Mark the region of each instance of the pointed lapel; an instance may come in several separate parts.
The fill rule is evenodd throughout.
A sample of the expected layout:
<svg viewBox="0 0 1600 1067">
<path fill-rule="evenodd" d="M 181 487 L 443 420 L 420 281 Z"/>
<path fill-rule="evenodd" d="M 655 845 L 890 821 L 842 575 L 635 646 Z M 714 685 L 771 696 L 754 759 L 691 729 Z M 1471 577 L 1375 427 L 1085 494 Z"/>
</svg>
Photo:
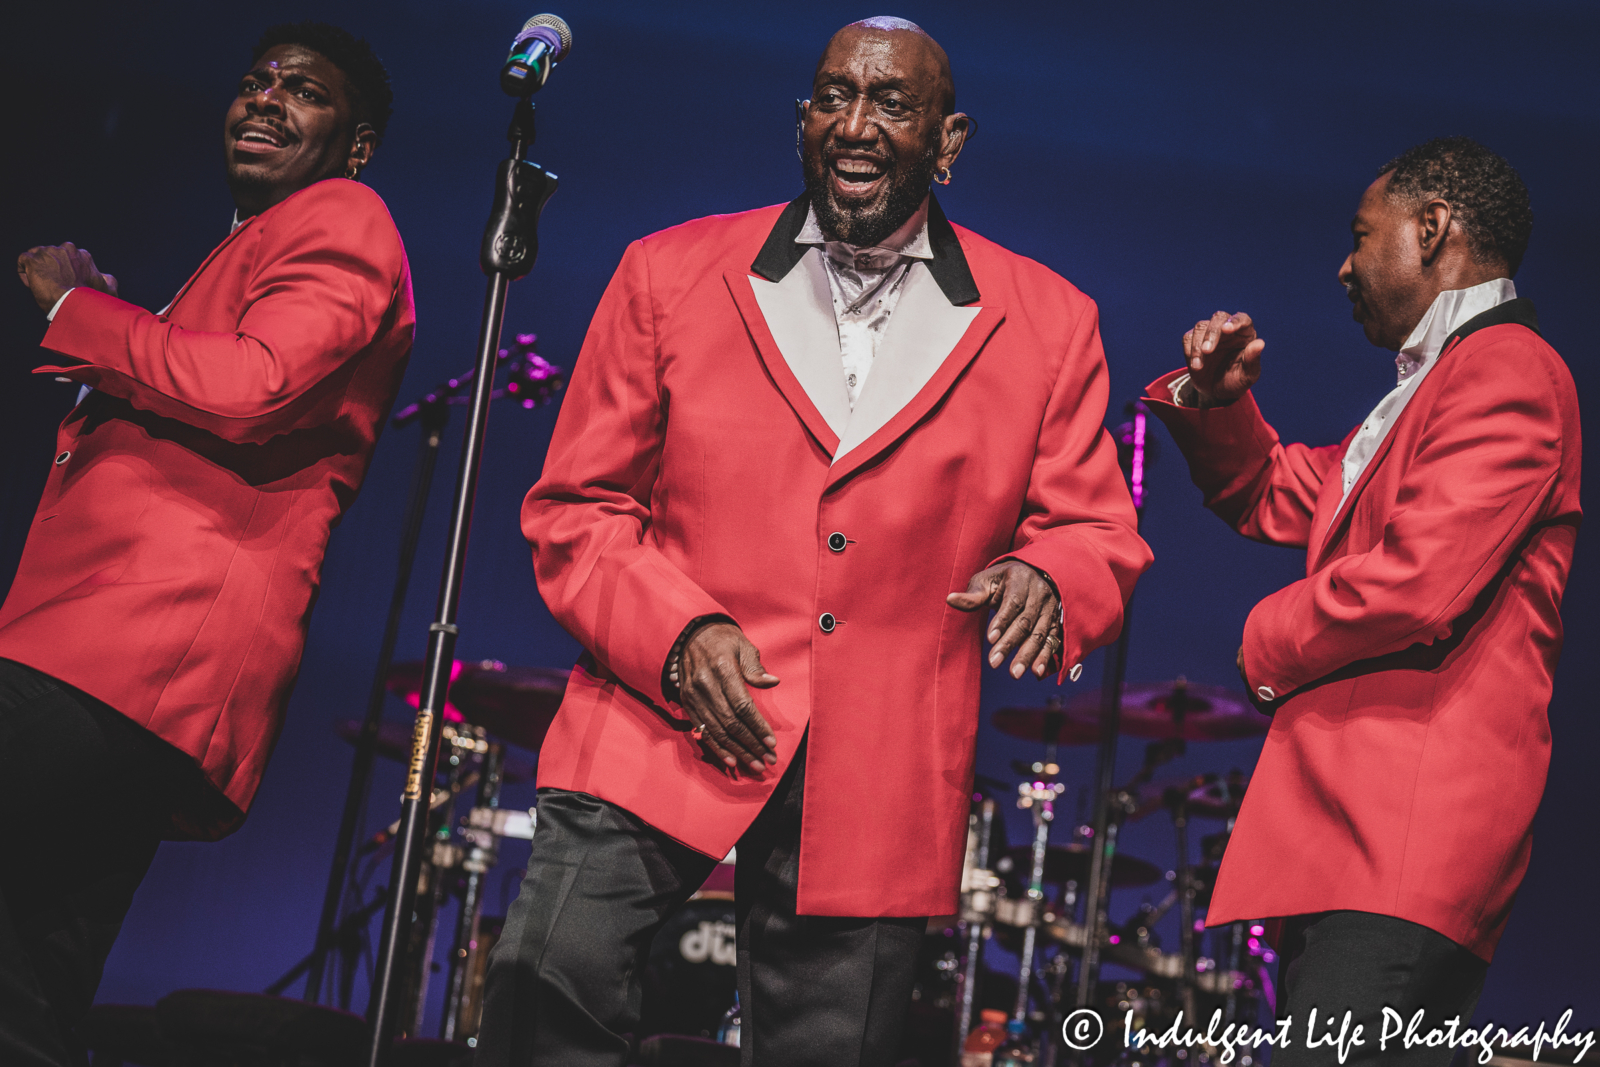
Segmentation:
<svg viewBox="0 0 1600 1067">
<path fill-rule="evenodd" d="M 1416 406 L 1414 395 L 1383 438 L 1341 504 L 1335 496 L 1333 505 L 1338 508 L 1318 548 L 1317 566 L 1321 565 L 1323 552 L 1338 540 L 1350 521 L 1356 502 L 1384 460 L 1396 437 L 1399 424 Z M 1342 480 L 1342 469 L 1338 476 Z"/>
<path fill-rule="evenodd" d="M 835 315 L 822 251 L 808 247 L 798 266 L 778 283 L 750 276 L 747 280 L 777 348 L 809 398 L 836 436 L 843 437 L 851 415 Z"/>
<path fill-rule="evenodd" d="M 1307 548 L 1308 575 L 1314 572 L 1320 561 L 1323 549 L 1329 542 L 1330 526 L 1340 506 L 1342 498 L 1342 466 L 1335 469 L 1335 477 L 1324 482 L 1314 508 Z M 1353 429 L 1343 441 L 1340 456 L 1347 450 L 1357 431 Z"/>
<path fill-rule="evenodd" d="M 758 354 L 772 379 L 793 410 L 822 448 L 831 456 L 838 447 L 839 435 L 815 403 L 777 342 L 757 298 L 754 285 L 777 286 L 739 270 L 728 270 L 723 274 L 731 296 L 755 344 Z M 836 328 L 832 335 L 834 369 L 844 406 L 848 410 L 847 396 L 844 391 L 842 364 L 838 354 Z M 771 301 L 775 307 L 787 308 L 791 304 L 807 298 L 801 286 L 810 282 L 797 283 L 791 300 L 781 296 Z M 806 314 L 802 311 L 793 312 L 795 329 L 804 333 Z M 791 272 L 791 276 L 803 279 L 805 272 Z M 825 322 L 831 325 L 831 309 Z M 826 390 L 818 393 L 826 397 Z"/>
<path fill-rule="evenodd" d="M 835 461 L 829 473 L 828 488 L 832 487 L 890 448 L 926 417 L 952 387 L 1005 317 L 1003 308 L 990 306 L 979 309 L 959 339 L 916 393 L 885 422 L 846 454 Z M 896 311 L 897 319 L 905 309 L 903 303 Z M 881 369 L 874 360 L 873 375 Z M 867 388 L 873 380 L 869 375 Z"/>
<path fill-rule="evenodd" d="M 1414 394 L 1384 437 L 1340 506 L 1337 494 L 1332 501 L 1338 511 L 1324 520 L 1324 502 L 1321 497 L 1313 521 L 1313 539 L 1308 556 L 1308 574 L 1322 565 L 1325 550 L 1339 540 L 1349 523 L 1357 499 L 1386 455 L 1407 413 L 1418 409 L 1418 396 Z M 1448 336 L 1440 353 L 1429 370 L 1430 380 L 1441 362 L 1467 337 L 1479 330 L 1498 325 L 1515 324 L 1539 333 L 1536 313 L 1531 300 L 1520 298 L 1504 302 L 1468 320 Z M 1327 529 L 1320 541 L 1315 539 L 1315 531 L 1328 521 Z M 1430 385 L 1426 378 L 1416 386 L 1419 394 Z M 1347 448 L 1354 433 L 1344 441 Z"/>
<path fill-rule="evenodd" d="M 928 382 L 959 343 L 982 309 L 952 306 L 931 272 L 919 263 L 909 270 L 894 313 L 890 318 L 863 387 L 850 416 L 834 458 L 835 463 L 871 437 L 909 403 Z M 836 353 L 835 367 L 842 365 Z"/>
<path fill-rule="evenodd" d="M 166 306 L 163 313 L 169 317 L 184 296 L 220 253 L 231 244 L 234 239 L 254 225 L 260 216 L 256 215 L 242 221 L 218 244 L 189 278 Z"/>
</svg>

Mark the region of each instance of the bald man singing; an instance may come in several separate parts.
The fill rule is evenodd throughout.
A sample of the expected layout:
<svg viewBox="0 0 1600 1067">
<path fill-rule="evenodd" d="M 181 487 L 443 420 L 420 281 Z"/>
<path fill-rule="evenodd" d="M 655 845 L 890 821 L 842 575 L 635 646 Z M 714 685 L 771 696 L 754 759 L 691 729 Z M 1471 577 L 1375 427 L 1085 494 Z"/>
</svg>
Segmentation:
<svg viewBox="0 0 1600 1067">
<path fill-rule="evenodd" d="M 521 512 L 540 590 L 554 615 L 585 647 L 540 757 L 537 831 L 526 879 L 491 959 L 477 1065 L 624 1065 L 640 1013 L 640 975 L 654 934 L 736 845 L 737 960 L 745 1065 L 894 1063 L 927 916 L 955 912 L 972 776 L 984 637 L 991 668 L 1076 681 L 1084 655 L 1116 638 L 1134 582 L 1151 561 L 1104 427 L 1107 381 L 1095 304 L 1054 272 L 948 222 L 929 183 L 947 184 L 972 126 L 958 111 L 947 56 L 919 27 L 900 19 L 874 18 L 845 27 L 827 43 L 799 121 L 805 192 L 788 204 L 692 221 L 631 244 L 595 314 L 542 471 Z"/>
</svg>

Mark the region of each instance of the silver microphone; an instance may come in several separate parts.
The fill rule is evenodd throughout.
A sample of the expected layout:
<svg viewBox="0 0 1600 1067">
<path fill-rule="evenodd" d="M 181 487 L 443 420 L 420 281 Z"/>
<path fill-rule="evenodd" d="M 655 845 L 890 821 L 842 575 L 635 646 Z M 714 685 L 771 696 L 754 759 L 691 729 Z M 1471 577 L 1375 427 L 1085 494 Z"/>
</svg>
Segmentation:
<svg viewBox="0 0 1600 1067">
<path fill-rule="evenodd" d="M 502 69 L 500 83 L 503 90 L 511 96 L 527 96 L 541 89 L 553 68 L 570 55 L 572 35 L 569 27 L 561 18 L 552 14 L 539 14 L 528 20 L 513 41 L 510 53 Z"/>
</svg>

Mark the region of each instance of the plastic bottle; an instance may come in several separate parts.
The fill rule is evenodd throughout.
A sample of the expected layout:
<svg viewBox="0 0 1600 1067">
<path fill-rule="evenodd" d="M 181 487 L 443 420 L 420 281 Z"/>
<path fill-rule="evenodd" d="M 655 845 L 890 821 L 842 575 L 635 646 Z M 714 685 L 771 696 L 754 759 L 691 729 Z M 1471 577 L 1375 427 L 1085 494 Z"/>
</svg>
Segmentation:
<svg viewBox="0 0 1600 1067">
<path fill-rule="evenodd" d="M 1028 1034 L 1026 1024 L 1019 1020 L 1012 1020 L 1007 1024 L 1005 1042 L 993 1053 L 992 1067 L 1027 1067 L 1037 1062 L 1032 1040 Z"/>
<path fill-rule="evenodd" d="M 991 1067 L 994 1062 L 994 1050 L 1004 1043 L 1006 1034 L 1005 1028 L 1007 1016 L 1005 1012 L 992 1009 L 986 1009 L 980 1012 L 980 1025 L 970 1031 L 962 1050 L 959 1067 Z"/>
</svg>

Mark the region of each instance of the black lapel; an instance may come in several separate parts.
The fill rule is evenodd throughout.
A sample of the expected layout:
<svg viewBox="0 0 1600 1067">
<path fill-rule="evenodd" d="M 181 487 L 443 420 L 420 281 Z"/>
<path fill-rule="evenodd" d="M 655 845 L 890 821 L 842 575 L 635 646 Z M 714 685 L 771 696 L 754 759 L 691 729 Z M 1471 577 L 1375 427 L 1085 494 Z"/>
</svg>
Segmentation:
<svg viewBox="0 0 1600 1067">
<path fill-rule="evenodd" d="M 809 211 L 809 192 L 804 192 L 786 206 L 759 252 L 751 268 L 752 272 L 772 282 L 780 282 L 803 257 L 810 247 L 795 242 L 804 226 Z"/>
<path fill-rule="evenodd" d="M 954 230 L 944 214 L 935 196 L 930 190 L 927 226 L 929 238 L 934 257 L 928 268 L 951 305 L 960 306 L 975 302 L 980 299 L 980 294 Z"/>
<path fill-rule="evenodd" d="M 930 245 L 934 258 L 928 265 L 930 272 L 951 304 L 958 306 L 976 302 L 980 295 L 955 232 L 930 191 L 927 225 Z M 763 245 L 751 267 L 752 272 L 770 281 L 780 282 L 809 250 L 809 246 L 798 244 L 794 241 L 803 228 L 809 211 L 809 193 L 803 193 L 785 207 Z"/>
<path fill-rule="evenodd" d="M 1443 347 L 1448 347 L 1453 340 L 1463 339 L 1474 332 L 1488 327 L 1505 324 L 1519 324 L 1539 334 L 1537 319 L 1532 301 L 1524 298 L 1517 298 L 1500 304 L 1470 319 L 1454 331 L 1446 340 Z"/>
</svg>

